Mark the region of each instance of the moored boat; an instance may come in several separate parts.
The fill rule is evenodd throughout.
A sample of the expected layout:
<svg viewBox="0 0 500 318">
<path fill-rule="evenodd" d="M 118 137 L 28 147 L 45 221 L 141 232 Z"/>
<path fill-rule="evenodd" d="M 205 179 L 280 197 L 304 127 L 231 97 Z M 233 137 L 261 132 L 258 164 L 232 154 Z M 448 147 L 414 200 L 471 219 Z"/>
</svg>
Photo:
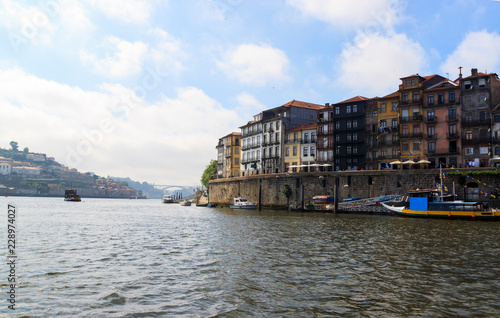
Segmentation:
<svg viewBox="0 0 500 318">
<path fill-rule="evenodd" d="M 173 197 L 169 194 L 165 194 L 162 199 L 162 203 L 174 203 L 174 201 Z"/>
<path fill-rule="evenodd" d="M 64 200 L 66 201 L 79 202 L 81 201 L 81 197 L 77 194 L 77 190 L 72 189 L 70 190 L 65 190 L 65 196 Z"/>
<path fill-rule="evenodd" d="M 182 200 L 181 202 L 180 200 L 180 205 L 183 206 L 189 206 L 191 205 L 191 201 L 187 200 Z"/>
<path fill-rule="evenodd" d="M 256 205 L 249 201 L 245 198 L 237 197 L 239 198 L 234 198 L 234 204 L 229 206 L 231 207 L 229 208 L 238 209 L 255 209 L 256 207 Z"/>
<path fill-rule="evenodd" d="M 317 195 L 312 198 L 313 204 L 333 204 L 334 202 L 334 198 L 333 196 L 325 195 Z"/>
</svg>

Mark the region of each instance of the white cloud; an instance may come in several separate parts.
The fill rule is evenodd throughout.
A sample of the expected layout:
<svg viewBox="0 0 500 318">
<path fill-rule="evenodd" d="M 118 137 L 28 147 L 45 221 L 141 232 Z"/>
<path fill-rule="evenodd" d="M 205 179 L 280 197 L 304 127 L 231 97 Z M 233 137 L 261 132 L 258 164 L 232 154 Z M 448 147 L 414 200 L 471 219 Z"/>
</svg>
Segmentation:
<svg viewBox="0 0 500 318">
<path fill-rule="evenodd" d="M 147 22 L 154 9 L 154 1 L 140 0 L 88 0 L 89 3 L 95 8 L 103 12 L 106 16 L 122 20 L 126 22 L 145 23 Z"/>
<path fill-rule="evenodd" d="M 57 161 L 82 171 L 93 171 L 101 175 L 128 176 L 132 179 L 166 184 L 177 183 L 188 185 L 198 184 L 202 172 L 210 160 L 216 158 L 215 147 L 218 139 L 234 130 L 235 122 L 242 122 L 234 111 L 225 109 L 216 101 L 197 88 L 189 87 L 178 89 L 176 95 L 153 104 L 140 100 L 136 103 L 123 103 L 129 107 L 126 116 L 114 117 L 118 101 L 131 99 L 132 91 L 117 84 L 103 86 L 103 92 L 88 91 L 39 78 L 17 69 L 0 70 L 0 100 L 4 123 L 0 127 L 0 147 L 8 149 L 10 141 L 17 141 L 21 148 L 28 147 L 31 151 L 42 152 L 55 157 Z"/>
<path fill-rule="evenodd" d="M 103 75 L 115 78 L 126 77 L 126 76 L 135 75 L 141 72 L 143 63 L 148 47 L 145 43 L 137 41 L 135 42 L 130 42 L 113 37 L 106 38 L 104 46 L 107 51 L 102 55 L 106 56 L 101 58 L 95 54 L 81 51 L 80 56 L 81 60 L 92 67 L 94 71 Z"/>
<path fill-rule="evenodd" d="M 154 38 L 154 45 L 150 49 L 148 53 L 149 58 L 153 63 L 155 65 L 162 66 L 162 69 L 168 70 L 169 73 L 178 73 L 184 70 L 181 60 L 185 57 L 185 55 L 182 49 L 182 43 L 180 41 L 163 30 L 159 28 L 154 28 L 147 33 Z"/>
<path fill-rule="evenodd" d="M 234 108 L 242 119 L 240 123 L 246 122 L 252 119 L 254 115 L 256 115 L 268 108 L 258 101 L 255 96 L 245 92 L 239 94 L 236 98 L 237 103 L 235 108 Z"/>
<path fill-rule="evenodd" d="M 315 18 L 343 28 L 362 27 L 370 29 L 375 28 L 390 29 L 398 21 L 397 13 L 400 0 L 359 0 L 354 3 L 352 1 L 336 0 L 287 0 L 288 4 L 298 9 L 306 16 L 311 16 Z"/>
<path fill-rule="evenodd" d="M 444 73 L 449 73 L 452 78 L 458 77 L 459 72 L 458 67 L 463 66 L 462 74 L 468 77 L 471 68 L 478 68 L 479 71 L 484 72 L 496 72 L 496 70 L 500 69 L 500 35 L 495 32 L 490 33 L 490 32 L 483 30 L 484 31 L 473 32 L 469 32 L 455 50 L 448 56 L 446 60 L 441 66 L 441 71 Z"/>
<path fill-rule="evenodd" d="M 237 80 L 242 83 L 254 85 L 263 86 L 270 82 L 276 81 L 281 82 L 287 80 L 287 73 L 289 65 L 289 61 L 285 53 L 278 49 L 266 45 L 244 44 L 234 48 L 232 48 L 227 51 L 221 61 L 217 62 L 218 67 L 229 77 Z"/>
<path fill-rule="evenodd" d="M 427 60 L 425 50 L 417 43 L 409 39 L 403 34 L 398 34 L 387 37 L 375 35 L 356 40 L 357 45 L 351 44 L 344 48 L 341 54 L 340 61 L 340 77 L 335 81 L 338 85 L 345 87 L 351 90 L 352 94 L 365 96 L 369 97 L 380 96 L 390 93 L 398 89 L 399 82 L 399 78 L 405 76 L 420 72 L 425 72 Z"/>
</svg>

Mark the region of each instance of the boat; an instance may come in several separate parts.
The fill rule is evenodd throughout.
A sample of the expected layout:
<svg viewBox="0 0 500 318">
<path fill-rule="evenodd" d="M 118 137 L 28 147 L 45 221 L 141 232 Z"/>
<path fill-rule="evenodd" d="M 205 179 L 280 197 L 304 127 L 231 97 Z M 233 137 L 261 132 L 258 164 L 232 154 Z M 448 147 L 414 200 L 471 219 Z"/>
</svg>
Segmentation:
<svg viewBox="0 0 500 318">
<path fill-rule="evenodd" d="M 183 206 L 189 206 L 191 205 L 191 201 L 187 200 L 182 200 L 181 202 L 180 200 L 180 205 Z"/>
<path fill-rule="evenodd" d="M 325 195 L 317 195 L 312 198 L 313 204 L 327 204 L 334 203 L 334 198 L 333 196 Z"/>
<path fill-rule="evenodd" d="M 255 209 L 256 207 L 256 205 L 249 201 L 245 198 L 237 197 L 239 198 L 234 198 L 234 204 L 229 206 L 231 207 L 229 208 L 236 209 Z"/>
<path fill-rule="evenodd" d="M 162 203 L 174 203 L 174 201 L 173 197 L 169 194 L 165 194 L 162 199 Z"/>
<path fill-rule="evenodd" d="M 442 185 L 439 189 L 419 189 L 410 191 L 398 201 L 380 202 L 380 204 L 397 216 L 432 218 L 467 219 L 476 220 L 500 220 L 500 212 L 489 208 L 487 204 L 480 202 L 469 202 L 456 200 L 455 194 L 444 194 Z M 443 184 L 441 176 L 441 185 Z"/>
<path fill-rule="evenodd" d="M 65 196 L 64 200 L 66 201 L 79 202 L 81 201 L 81 197 L 77 194 L 77 190 L 72 189 L 70 190 L 65 190 Z"/>
<path fill-rule="evenodd" d="M 348 202 L 360 200 L 360 198 L 358 197 L 350 197 L 352 198 L 347 198 L 343 199 L 343 202 Z"/>
</svg>

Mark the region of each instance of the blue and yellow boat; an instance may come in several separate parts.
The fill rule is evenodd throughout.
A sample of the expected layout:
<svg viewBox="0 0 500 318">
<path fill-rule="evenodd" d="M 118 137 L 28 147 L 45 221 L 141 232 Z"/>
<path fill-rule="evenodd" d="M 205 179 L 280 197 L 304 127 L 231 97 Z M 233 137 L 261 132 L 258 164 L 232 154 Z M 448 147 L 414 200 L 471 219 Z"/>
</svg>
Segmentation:
<svg viewBox="0 0 500 318">
<path fill-rule="evenodd" d="M 381 202 L 381 205 L 391 211 L 394 215 L 399 216 L 413 217 L 434 218 L 464 219 L 479 220 L 500 220 L 500 212 L 489 208 L 486 203 L 478 202 L 467 202 L 454 200 L 454 196 L 439 194 L 439 190 L 415 190 L 411 191 L 398 202 Z"/>
</svg>

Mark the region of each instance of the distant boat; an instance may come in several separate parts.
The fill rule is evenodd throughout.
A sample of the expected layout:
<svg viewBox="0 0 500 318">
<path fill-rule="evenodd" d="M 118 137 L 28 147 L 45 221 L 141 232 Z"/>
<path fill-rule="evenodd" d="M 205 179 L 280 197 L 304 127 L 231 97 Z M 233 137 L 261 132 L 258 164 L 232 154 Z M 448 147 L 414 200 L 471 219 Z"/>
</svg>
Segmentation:
<svg viewBox="0 0 500 318">
<path fill-rule="evenodd" d="M 192 203 L 188 200 L 182 200 L 181 202 L 180 200 L 180 205 L 183 206 L 190 206 L 191 204 Z"/>
<path fill-rule="evenodd" d="M 70 189 L 72 190 L 65 190 L 65 197 L 64 199 L 65 201 L 80 202 L 81 200 L 80 196 L 77 194 L 77 190 Z"/>
<path fill-rule="evenodd" d="M 333 196 L 325 195 L 317 195 L 312 198 L 313 204 L 329 204 L 334 203 L 334 198 Z"/>
<path fill-rule="evenodd" d="M 229 206 L 231 207 L 229 208 L 238 209 L 255 209 L 256 207 L 256 205 L 249 201 L 245 198 L 237 197 L 239 198 L 234 198 L 234 204 Z"/>
<path fill-rule="evenodd" d="M 165 194 L 162 199 L 162 203 L 174 203 L 174 200 L 172 196 L 168 194 Z"/>
</svg>

